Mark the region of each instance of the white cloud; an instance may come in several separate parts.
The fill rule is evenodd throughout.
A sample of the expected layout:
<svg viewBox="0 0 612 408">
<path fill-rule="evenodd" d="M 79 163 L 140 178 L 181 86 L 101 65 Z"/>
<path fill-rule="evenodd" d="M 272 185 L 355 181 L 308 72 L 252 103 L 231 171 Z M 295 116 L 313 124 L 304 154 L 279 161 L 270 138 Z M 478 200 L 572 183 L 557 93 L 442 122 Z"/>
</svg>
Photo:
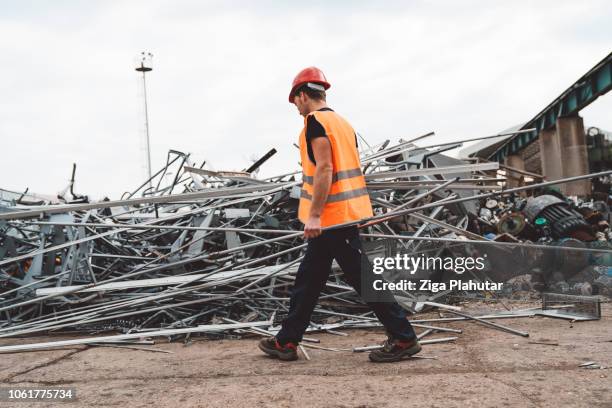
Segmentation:
<svg viewBox="0 0 612 408">
<path fill-rule="evenodd" d="M 493 133 L 529 119 L 610 51 L 609 47 L 611 11 L 608 1 L 471 2 L 316 2 L 306 5 L 290 2 L 206 2 L 195 1 L 99 2 L 66 2 L 54 7 L 46 2 L 13 2 L 0 14 L 0 137 L 4 159 L 0 163 L 0 187 L 49 193 L 59 191 L 68 180 L 72 162 L 77 162 L 77 191 L 99 197 L 107 194 L 115 197 L 139 184 L 143 178 L 141 101 L 138 96 L 139 78 L 132 68 L 135 55 L 143 49 L 154 53 L 154 70 L 148 77 L 152 143 L 154 167 L 162 166 L 169 148 L 189 152 L 199 161 L 206 159 L 216 168 L 239 169 L 246 167 L 250 157 L 264 154 L 272 146 L 280 152 L 262 168 L 264 176 L 294 170 L 297 165 L 297 150 L 292 146 L 303 122 L 286 98 L 292 78 L 303 66 L 320 65 L 332 83 L 329 104 L 352 122 L 355 128 L 373 142 L 410 137 L 435 130 L 435 141 L 449 141 Z M 588 109 L 587 124 L 612 129 L 608 95 Z"/>
</svg>

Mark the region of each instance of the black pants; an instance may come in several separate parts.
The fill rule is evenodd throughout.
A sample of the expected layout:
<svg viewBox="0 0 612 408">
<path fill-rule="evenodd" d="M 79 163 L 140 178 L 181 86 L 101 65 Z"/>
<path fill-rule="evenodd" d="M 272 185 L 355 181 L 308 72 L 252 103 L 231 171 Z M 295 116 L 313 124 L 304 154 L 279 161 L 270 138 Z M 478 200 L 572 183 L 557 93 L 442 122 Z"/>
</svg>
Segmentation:
<svg viewBox="0 0 612 408">
<path fill-rule="evenodd" d="M 309 240 L 305 256 L 299 267 L 293 289 L 291 293 L 289 313 L 276 337 L 281 344 L 289 342 L 297 343 L 302 340 L 303 335 L 308 326 L 320 293 L 324 287 L 331 271 L 332 262 L 335 259 L 343 271 L 347 282 L 363 297 L 362 286 L 373 274 L 368 260 L 362 249 L 357 227 L 349 227 L 340 229 L 324 231 L 319 237 Z M 390 335 L 399 340 L 410 340 L 415 338 L 415 332 L 406 317 L 406 312 L 395 301 L 391 293 L 377 293 L 379 298 L 383 297 L 385 301 L 366 302 L 385 327 Z"/>
</svg>

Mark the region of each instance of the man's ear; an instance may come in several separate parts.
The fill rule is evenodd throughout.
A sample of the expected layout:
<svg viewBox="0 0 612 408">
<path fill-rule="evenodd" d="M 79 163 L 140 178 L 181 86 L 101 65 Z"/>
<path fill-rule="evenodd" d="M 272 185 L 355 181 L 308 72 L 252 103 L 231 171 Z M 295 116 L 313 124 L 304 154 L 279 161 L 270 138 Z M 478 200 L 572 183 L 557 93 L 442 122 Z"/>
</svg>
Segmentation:
<svg viewBox="0 0 612 408">
<path fill-rule="evenodd" d="M 308 100 L 308 96 L 304 91 L 300 91 L 298 94 L 298 96 L 300 99 L 302 103 L 306 103 Z"/>
</svg>

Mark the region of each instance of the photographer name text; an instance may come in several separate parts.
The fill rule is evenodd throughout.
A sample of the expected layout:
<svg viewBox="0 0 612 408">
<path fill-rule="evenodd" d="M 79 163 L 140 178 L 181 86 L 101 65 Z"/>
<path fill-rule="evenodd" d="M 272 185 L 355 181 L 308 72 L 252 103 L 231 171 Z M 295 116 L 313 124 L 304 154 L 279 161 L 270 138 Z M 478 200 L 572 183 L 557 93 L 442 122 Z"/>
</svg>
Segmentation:
<svg viewBox="0 0 612 408">
<path fill-rule="evenodd" d="M 397 290 L 404 291 L 429 291 L 435 293 L 442 291 L 451 290 L 478 291 L 498 291 L 502 289 L 503 283 L 487 282 L 489 281 L 482 282 L 471 280 L 451 280 L 447 282 L 436 282 L 426 279 L 417 281 L 409 280 L 401 280 L 394 282 L 387 282 L 380 279 L 373 282 L 373 286 L 374 290 L 381 291 L 389 290 L 393 291 Z"/>
</svg>

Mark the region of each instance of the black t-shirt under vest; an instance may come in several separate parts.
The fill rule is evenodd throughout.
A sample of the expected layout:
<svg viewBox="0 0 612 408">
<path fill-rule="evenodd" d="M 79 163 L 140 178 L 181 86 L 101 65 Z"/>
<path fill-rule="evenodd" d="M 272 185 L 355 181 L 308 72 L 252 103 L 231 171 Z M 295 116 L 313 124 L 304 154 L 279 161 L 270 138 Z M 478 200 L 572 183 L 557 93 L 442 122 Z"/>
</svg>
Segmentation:
<svg viewBox="0 0 612 408">
<path fill-rule="evenodd" d="M 318 137 L 327 137 L 324 127 L 317 121 L 314 115 L 307 116 L 306 133 L 307 151 L 310 159 L 315 165 L 316 163 L 311 145 L 311 140 Z M 318 110 L 319 111 L 333 111 L 330 107 L 325 107 Z M 358 146 L 357 142 L 357 138 L 355 134 L 356 147 Z"/>
</svg>

